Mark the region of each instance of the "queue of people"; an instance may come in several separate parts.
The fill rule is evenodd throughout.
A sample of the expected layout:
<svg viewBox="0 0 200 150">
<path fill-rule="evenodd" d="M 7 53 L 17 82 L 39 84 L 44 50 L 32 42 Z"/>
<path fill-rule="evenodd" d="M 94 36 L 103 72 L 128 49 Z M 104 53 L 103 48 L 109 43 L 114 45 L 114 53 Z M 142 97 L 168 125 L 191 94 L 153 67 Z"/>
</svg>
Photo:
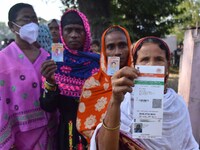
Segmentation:
<svg viewBox="0 0 200 150">
<path fill-rule="evenodd" d="M 176 93 L 173 89 L 167 87 L 167 83 L 169 75 L 170 60 L 170 51 L 167 44 L 158 37 L 149 36 L 141 39 L 131 47 L 131 40 L 128 32 L 124 27 L 117 25 L 110 26 L 103 33 L 101 39 L 101 45 L 96 41 L 91 42 L 91 35 L 89 22 L 85 14 L 75 9 L 69 10 L 63 13 L 60 21 L 53 19 L 49 21 L 47 25 L 40 25 L 35 12 L 33 6 L 25 3 L 18 3 L 10 8 L 8 15 L 9 20 L 8 23 L 10 29 L 15 35 L 15 40 L 0 51 L 0 150 L 82 150 L 86 149 L 95 150 L 102 150 L 106 149 L 111 150 L 130 150 L 134 149 L 139 150 L 155 150 L 159 149 L 168 150 L 198 150 L 199 146 L 193 136 L 188 109 L 182 97 Z M 143 132 L 142 124 L 137 124 L 136 128 L 132 130 L 134 119 L 129 112 L 135 109 L 133 104 L 134 100 L 130 93 L 133 93 L 134 81 L 139 77 L 140 73 L 135 67 L 135 65 L 150 66 L 164 66 L 164 90 L 158 94 L 163 95 L 163 116 L 162 137 L 149 139 L 143 138 L 134 138 L 131 132 L 135 132 L 139 134 Z M 54 61 L 52 55 L 52 47 L 55 43 L 59 43 L 63 48 L 62 61 Z M 118 69 L 114 70 L 113 74 L 109 74 L 109 68 L 110 59 L 114 60 L 115 65 L 118 65 Z M 93 50 L 92 43 L 97 45 Z"/>
</svg>

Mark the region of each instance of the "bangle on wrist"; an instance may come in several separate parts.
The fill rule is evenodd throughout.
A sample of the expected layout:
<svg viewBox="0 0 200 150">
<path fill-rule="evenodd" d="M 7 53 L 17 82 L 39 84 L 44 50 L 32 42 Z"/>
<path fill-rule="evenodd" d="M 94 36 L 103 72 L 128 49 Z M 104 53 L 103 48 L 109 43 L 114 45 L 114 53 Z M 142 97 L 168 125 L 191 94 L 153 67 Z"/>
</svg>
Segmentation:
<svg viewBox="0 0 200 150">
<path fill-rule="evenodd" d="M 46 84 L 52 87 L 53 87 L 57 86 L 54 84 L 48 83 L 50 82 L 45 81 Z"/>
<path fill-rule="evenodd" d="M 116 130 L 120 128 L 120 124 L 115 127 L 112 128 L 107 126 L 104 121 L 104 118 L 102 124 L 104 128 L 110 131 L 112 131 Z"/>
<path fill-rule="evenodd" d="M 44 85 L 45 89 L 49 91 L 56 91 L 57 88 L 56 85 L 52 86 L 49 85 L 48 82 L 45 82 Z"/>
</svg>

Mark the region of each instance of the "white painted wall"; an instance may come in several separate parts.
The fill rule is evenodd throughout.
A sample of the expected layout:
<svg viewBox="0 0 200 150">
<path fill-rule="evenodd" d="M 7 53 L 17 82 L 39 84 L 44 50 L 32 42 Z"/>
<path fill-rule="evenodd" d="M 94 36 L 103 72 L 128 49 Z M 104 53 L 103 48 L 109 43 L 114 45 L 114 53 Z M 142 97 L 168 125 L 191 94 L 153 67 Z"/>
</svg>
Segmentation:
<svg viewBox="0 0 200 150">
<path fill-rule="evenodd" d="M 200 66 L 200 28 L 197 35 L 196 29 L 191 29 L 185 31 L 183 52 L 181 65 L 179 71 L 179 78 L 178 93 L 183 96 L 183 97 L 186 102 L 187 103 L 190 114 L 191 122 L 192 124 L 193 134 L 197 142 L 200 144 L 200 121 L 199 117 L 200 113 L 200 76 L 199 72 Z"/>
</svg>

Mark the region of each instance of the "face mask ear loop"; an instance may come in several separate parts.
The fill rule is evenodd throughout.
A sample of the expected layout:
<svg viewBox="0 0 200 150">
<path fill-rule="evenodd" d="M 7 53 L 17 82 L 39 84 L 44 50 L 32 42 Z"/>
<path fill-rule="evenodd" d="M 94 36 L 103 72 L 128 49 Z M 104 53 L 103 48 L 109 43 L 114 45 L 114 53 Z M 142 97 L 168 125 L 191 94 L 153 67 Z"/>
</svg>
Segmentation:
<svg viewBox="0 0 200 150">
<path fill-rule="evenodd" d="M 11 22 L 19 28 L 21 28 L 21 26 L 20 26 L 14 22 L 13 21 Z M 15 31 L 15 34 L 16 32 L 19 36 L 19 32 Z"/>
<path fill-rule="evenodd" d="M 14 22 L 12 21 L 13 24 L 20 28 L 22 27 L 20 26 Z"/>
</svg>

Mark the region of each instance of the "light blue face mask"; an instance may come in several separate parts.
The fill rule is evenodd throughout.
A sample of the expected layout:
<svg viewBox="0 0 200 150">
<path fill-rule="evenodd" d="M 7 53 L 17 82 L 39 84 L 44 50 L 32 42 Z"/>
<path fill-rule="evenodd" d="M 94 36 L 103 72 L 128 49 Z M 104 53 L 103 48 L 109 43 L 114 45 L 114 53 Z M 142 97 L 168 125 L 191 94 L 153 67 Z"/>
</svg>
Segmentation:
<svg viewBox="0 0 200 150">
<path fill-rule="evenodd" d="M 15 22 L 12 22 L 13 24 L 20 28 L 19 31 L 20 32 L 15 31 L 18 35 L 19 33 L 20 38 L 24 40 L 30 44 L 34 43 L 37 39 L 38 35 L 38 32 L 39 28 L 37 24 L 32 22 L 28 24 L 26 24 L 22 26 L 17 25 Z"/>
</svg>

